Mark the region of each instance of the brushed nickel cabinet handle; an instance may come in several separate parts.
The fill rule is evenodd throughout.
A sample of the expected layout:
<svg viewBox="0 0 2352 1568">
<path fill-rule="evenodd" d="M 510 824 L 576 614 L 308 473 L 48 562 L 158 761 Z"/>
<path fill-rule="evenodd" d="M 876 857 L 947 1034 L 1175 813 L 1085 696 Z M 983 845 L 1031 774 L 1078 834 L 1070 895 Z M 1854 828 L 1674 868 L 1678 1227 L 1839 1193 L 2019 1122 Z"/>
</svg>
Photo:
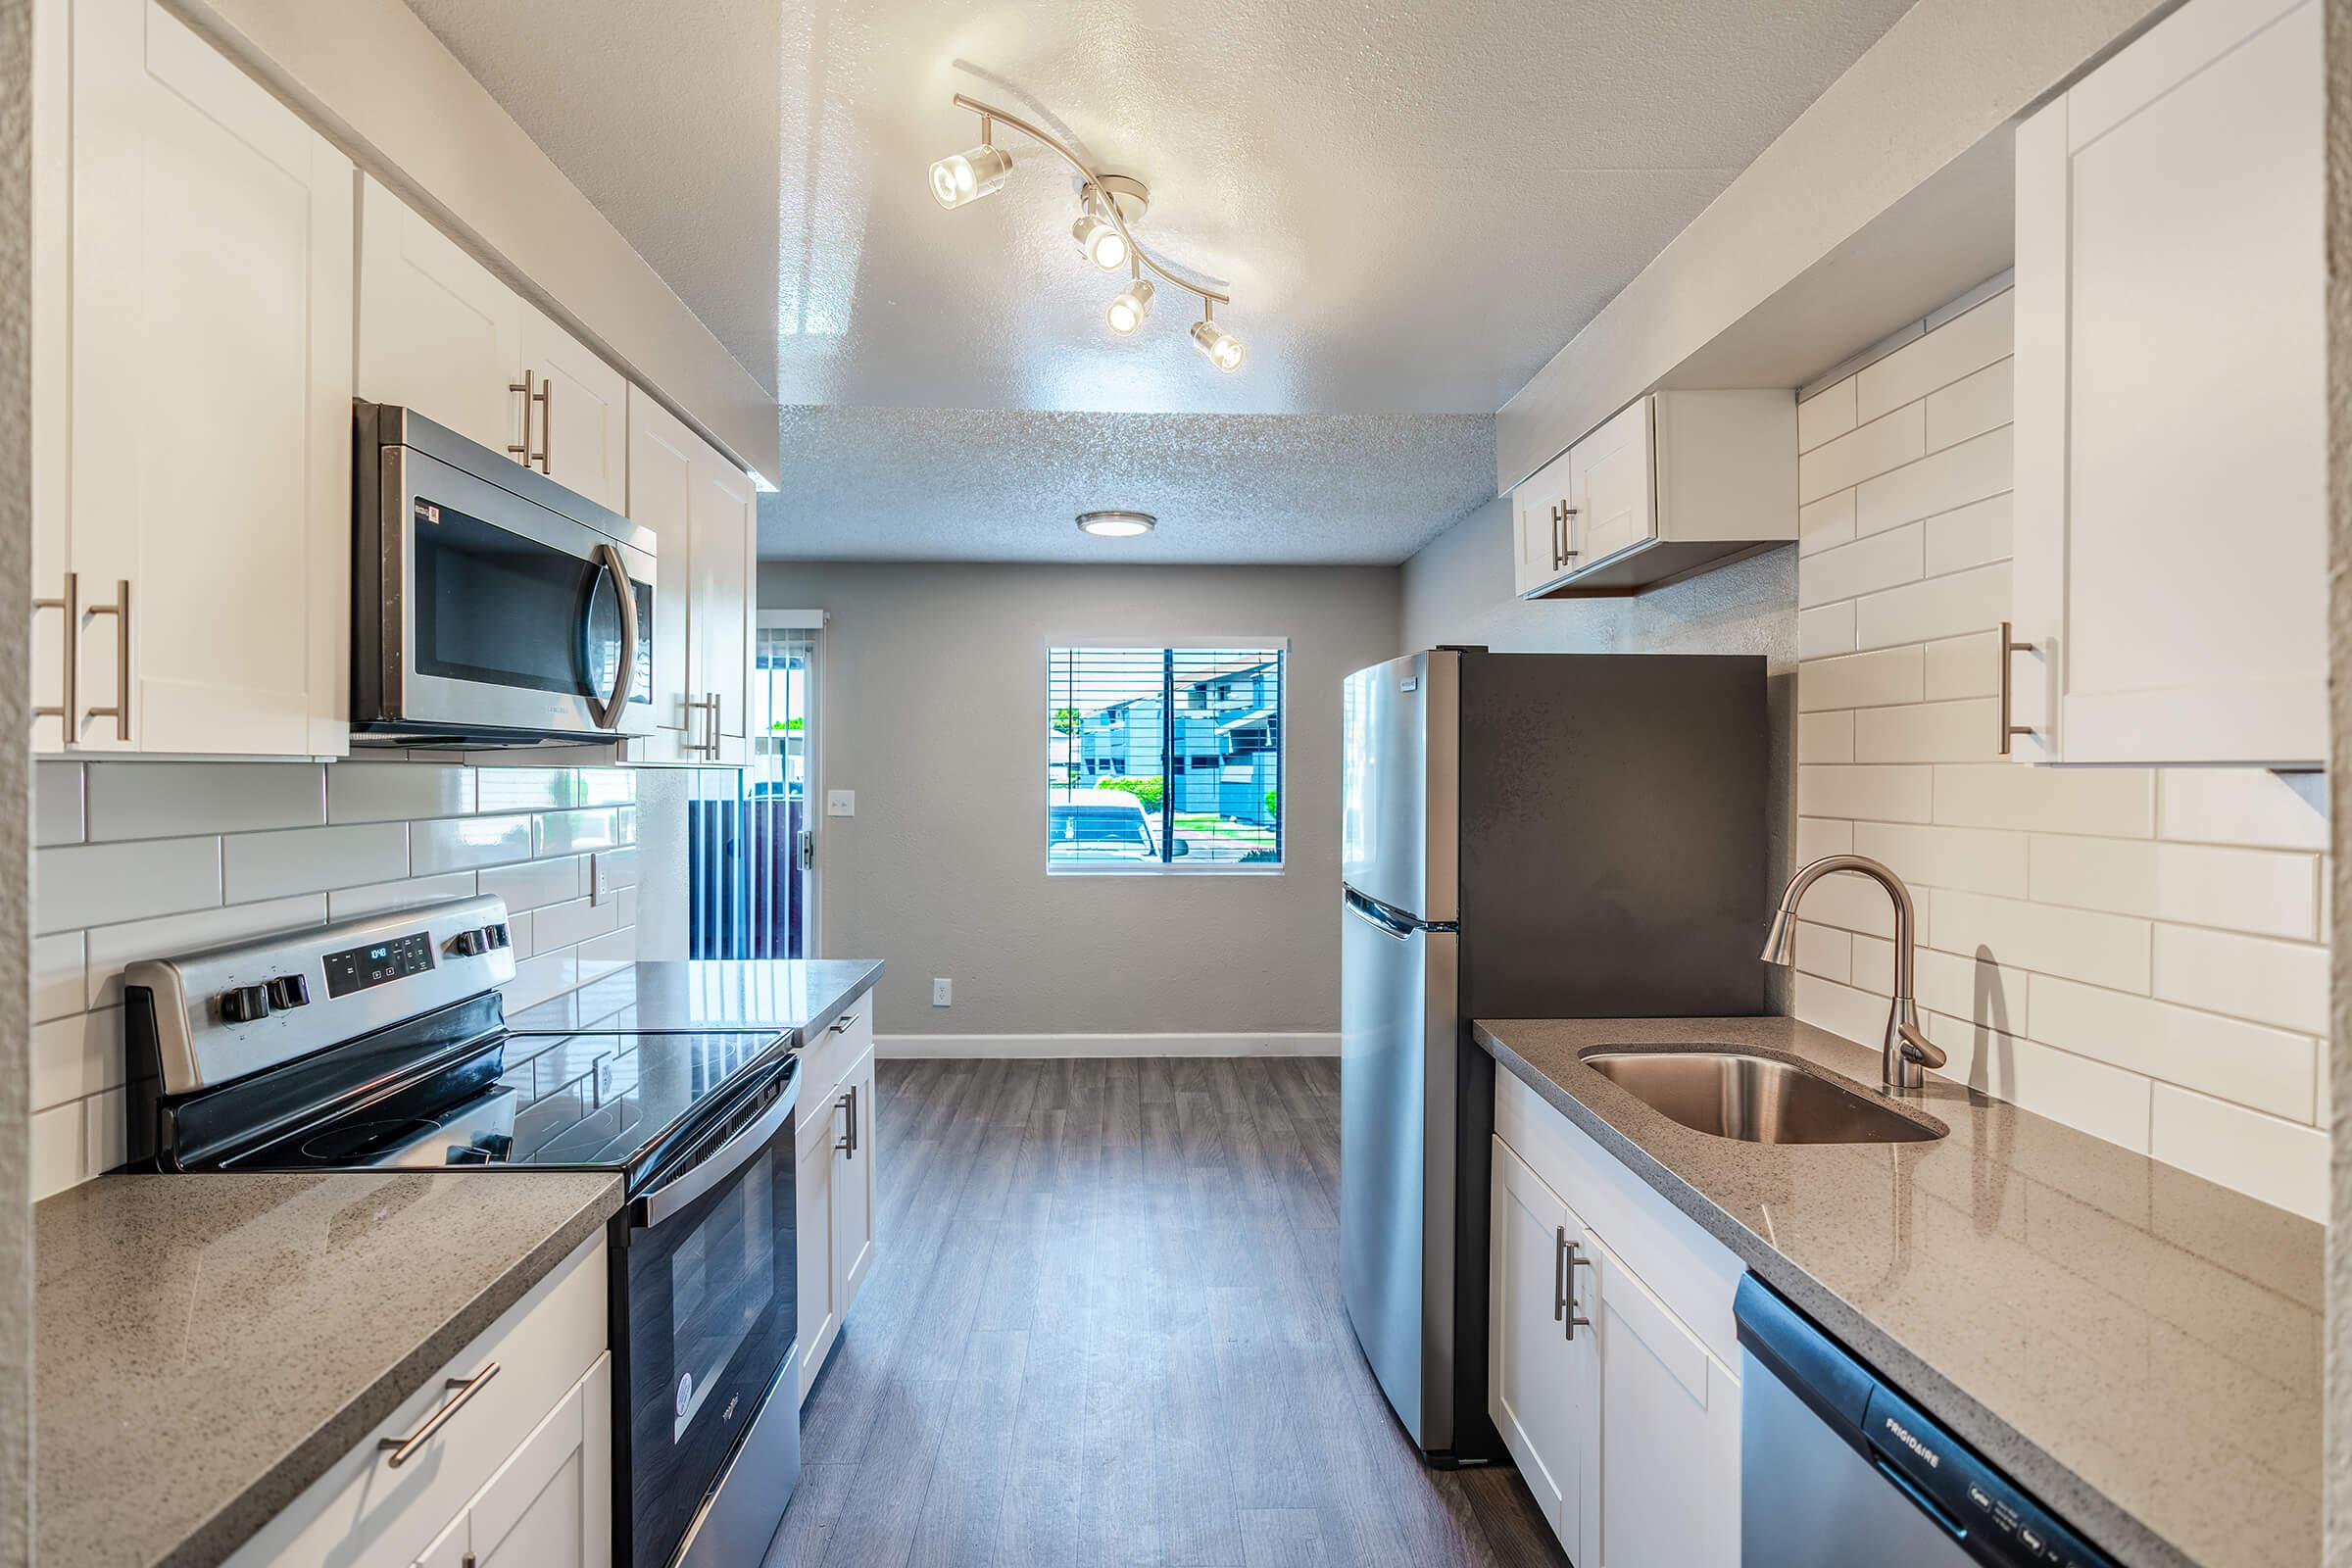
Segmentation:
<svg viewBox="0 0 2352 1568">
<path fill-rule="evenodd" d="M 542 380 L 538 396 L 540 407 L 540 449 L 537 462 L 542 474 L 552 474 L 552 393 L 553 381 L 550 377 Z"/>
<path fill-rule="evenodd" d="M 1565 1260 L 1567 1245 L 1563 1228 L 1555 1226 L 1554 1286 L 1554 1322 L 1562 1321 L 1567 1304 L 1565 1291 L 1566 1271 Z"/>
<path fill-rule="evenodd" d="M 509 384 L 508 391 L 522 395 L 522 439 L 520 445 L 510 444 L 504 449 L 525 466 L 530 466 L 532 460 L 530 453 L 532 413 L 532 405 L 543 401 L 534 369 L 526 368 L 522 382 Z"/>
<path fill-rule="evenodd" d="M 87 708 L 81 715 L 85 718 L 113 717 L 116 721 L 117 739 L 125 742 L 130 741 L 130 591 L 128 581 L 118 579 L 116 603 L 109 605 L 91 605 L 85 612 L 89 616 L 114 615 L 116 622 L 116 655 L 117 697 L 114 706 Z"/>
<path fill-rule="evenodd" d="M 409 1460 L 458 1411 L 497 1375 L 500 1364 L 492 1360 L 471 1378 L 447 1380 L 446 1388 L 455 1391 L 452 1397 L 436 1408 L 415 1432 L 406 1438 L 383 1438 L 377 1445 L 379 1450 L 391 1450 L 389 1466 L 399 1467 Z"/>
<path fill-rule="evenodd" d="M 718 698 L 716 693 L 707 692 L 696 698 L 687 699 L 683 705 L 690 713 L 700 712 L 703 716 L 701 722 L 702 739 L 684 743 L 684 749 L 714 760 L 718 754 L 716 712 Z"/>
<path fill-rule="evenodd" d="M 76 676 L 78 624 L 77 574 L 69 571 L 63 575 L 62 594 L 56 597 L 37 597 L 32 601 L 34 611 L 57 609 L 63 612 L 61 687 L 60 705 L 34 707 L 34 718 L 57 717 L 61 724 L 61 744 L 71 744 L 74 738 L 73 728 L 76 707 Z"/>
<path fill-rule="evenodd" d="M 1998 706 L 1999 721 L 1998 755 L 2004 757 L 2012 756 L 2012 737 L 2035 734 L 2034 726 L 2018 726 L 2013 721 L 2013 682 L 2011 658 L 2014 653 L 2035 651 L 2035 643 L 2014 641 L 2012 621 L 2003 620 L 1999 629 L 1999 702 Z"/>
<path fill-rule="evenodd" d="M 846 1032 L 857 1023 L 859 1013 L 850 1012 L 841 1015 L 829 1025 L 829 1031 L 837 1035 Z"/>
<path fill-rule="evenodd" d="M 1592 1268 L 1592 1260 L 1581 1255 L 1581 1244 L 1564 1242 L 1565 1267 L 1565 1287 L 1563 1293 L 1565 1299 L 1565 1339 L 1573 1343 L 1577 1327 L 1591 1327 L 1592 1319 L 1577 1312 L 1575 1298 L 1574 1269 L 1580 1266 Z"/>
<path fill-rule="evenodd" d="M 837 1099 L 837 1104 L 845 1110 L 847 1119 L 845 1136 L 835 1144 L 835 1148 L 845 1152 L 848 1158 L 856 1158 L 858 1140 L 858 1087 L 854 1085 Z"/>
</svg>

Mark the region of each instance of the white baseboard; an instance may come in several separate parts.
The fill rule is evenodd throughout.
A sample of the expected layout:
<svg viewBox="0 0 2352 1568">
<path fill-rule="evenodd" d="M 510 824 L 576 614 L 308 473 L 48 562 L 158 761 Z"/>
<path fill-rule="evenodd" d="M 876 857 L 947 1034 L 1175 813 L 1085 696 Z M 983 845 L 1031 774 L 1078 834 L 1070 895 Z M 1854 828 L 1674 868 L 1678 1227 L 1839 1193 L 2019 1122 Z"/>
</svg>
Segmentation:
<svg viewBox="0 0 2352 1568">
<path fill-rule="evenodd" d="M 1336 1056 L 1341 1053 L 1339 1033 L 1298 1033 L 965 1035 L 876 1035 L 875 1054 L 880 1058 L 1032 1058 Z"/>
</svg>

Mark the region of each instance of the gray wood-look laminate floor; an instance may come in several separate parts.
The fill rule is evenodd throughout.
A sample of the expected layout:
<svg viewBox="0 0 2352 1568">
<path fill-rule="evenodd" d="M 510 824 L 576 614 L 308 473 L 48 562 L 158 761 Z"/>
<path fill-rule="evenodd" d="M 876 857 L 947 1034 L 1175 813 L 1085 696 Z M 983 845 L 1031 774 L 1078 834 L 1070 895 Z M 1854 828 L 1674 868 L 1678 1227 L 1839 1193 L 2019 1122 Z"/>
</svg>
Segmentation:
<svg viewBox="0 0 2352 1568">
<path fill-rule="evenodd" d="M 1337 1247 L 1338 1064 L 1328 1059 L 1183 1059 L 882 1062 L 878 1075 L 879 1260 L 804 1415 L 804 1477 L 766 1568 L 1161 1564 L 1232 1568 L 1565 1564 L 1515 1470 L 1430 1471 L 1402 1438 L 1356 1348 L 1340 1301 Z"/>
</svg>

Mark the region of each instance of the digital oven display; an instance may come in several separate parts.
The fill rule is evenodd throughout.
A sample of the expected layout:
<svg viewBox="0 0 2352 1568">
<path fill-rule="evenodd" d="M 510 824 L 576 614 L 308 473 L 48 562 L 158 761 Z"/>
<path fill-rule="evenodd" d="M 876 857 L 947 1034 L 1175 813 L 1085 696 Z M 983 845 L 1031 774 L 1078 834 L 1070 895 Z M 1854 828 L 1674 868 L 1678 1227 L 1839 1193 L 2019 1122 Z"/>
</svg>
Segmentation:
<svg viewBox="0 0 2352 1568">
<path fill-rule="evenodd" d="M 324 964 L 328 996 L 334 998 L 433 969 L 434 963 L 429 934 L 418 931 L 383 942 L 326 955 Z"/>
</svg>

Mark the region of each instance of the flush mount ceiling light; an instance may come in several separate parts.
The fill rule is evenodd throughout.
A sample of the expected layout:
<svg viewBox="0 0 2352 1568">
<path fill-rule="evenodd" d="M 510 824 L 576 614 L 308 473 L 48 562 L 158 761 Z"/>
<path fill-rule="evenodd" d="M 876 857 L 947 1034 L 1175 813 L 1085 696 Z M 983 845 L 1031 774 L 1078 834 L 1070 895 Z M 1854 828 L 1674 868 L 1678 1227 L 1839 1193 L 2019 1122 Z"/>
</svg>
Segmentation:
<svg viewBox="0 0 2352 1568">
<path fill-rule="evenodd" d="M 1076 521 L 1078 528 L 1092 535 L 1109 538 L 1133 538 L 1149 533 L 1155 527 L 1156 519 L 1152 514 L 1126 510 L 1106 510 L 1089 512 L 1078 515 Z"/>
<path fill-rule="evenodd" d="M 1241 368 L 1246 354 L 1240 341 L 1213 320 L 1214 306 L 1230 303 L 1230 295 L 1175 274 L 1135 244 L 1129 224 L 1141 220 L 1149 205 L 1149 190 L 1130 176 L 1098 172 L 1058 138 L 1024 120 L 963 94 L 955 95 L 954 104 L 980 116 L 981 145 L 931 165 L 930 189 L 942 207 L 952 209 L 995 192 L 1004 185 L 1013 164 L 1009 154 L 993 143 L 996 124 L 1003 122 L 1060 156 L 1080 175 L 1080 212 L 1071 231 L 1083 257 L 1106 271 L 1127 265 L 1131 281 L 1109 304 L 1104 315 L 1111 331 L 1121 336 L 1133 335 L 1150 316 L 1154 285 L 1145 270 L 1200 299 L 1203 316 L 1190 330 L 1197 348 L 1219 371 L 1232 372 Z M 1088 514 L 1092 516 L 1142 516 L 1128 514 Z"/>
</svg>

